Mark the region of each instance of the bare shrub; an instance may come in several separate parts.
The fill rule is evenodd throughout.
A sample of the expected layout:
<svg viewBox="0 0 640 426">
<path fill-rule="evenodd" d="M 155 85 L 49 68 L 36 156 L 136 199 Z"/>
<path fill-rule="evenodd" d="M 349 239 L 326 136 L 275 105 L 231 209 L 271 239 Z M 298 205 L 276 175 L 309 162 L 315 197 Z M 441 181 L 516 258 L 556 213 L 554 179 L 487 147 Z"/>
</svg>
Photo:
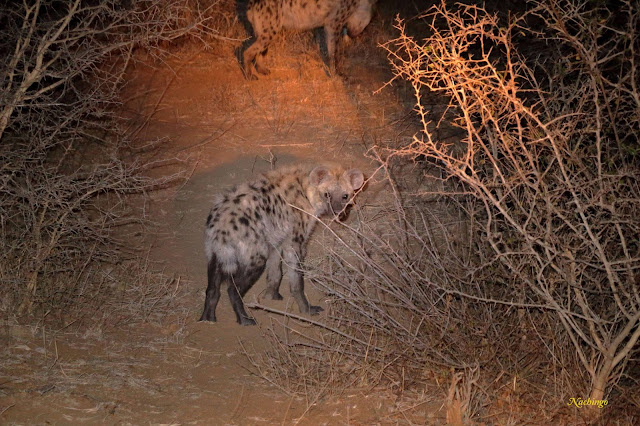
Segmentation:
<svg viewBox="0 0 640 426">
<path fill-rule="evenodd" d="M 393 42 L 392 54 L 396 75 L 412 82 L 421 114 L 425 113 L 420 101 L 424 88 L 447 94 L 455 122 L 466 131 L 461 150 L 433 141 L 423 114 L 424 135 L 399 153 L 432 159 L 443 171 L 446 178 L 463 184 L 464 196 L 478 205 L 471 218 L 479 229 L 478 248 L 486 257 L 481 267 L 504 282 L 504 289 L 498 294 L 500 302 L 530 305 L 552 314 L 562 327 L 554 328 L 552 353 L 574 350 L 589 379 L 580 390 L 593 400 L 602 400 L 624 374 L 629 359 L 635 354 L 640 333 L 640 298 L 638 284 L 640 222 L 637 215 L 640 200 L 637 147 L 640 128 L 637 51 L 640 10 L 628 1 L 621 10 L 592 9 L 581 3 L 565 1 L 540 3 L 530 14 L 543 22 L 540 33 L 532 34 L 525 19 L 514 20 L 506 26 L 480 8 L 470 6 L 453 13 L 440 5 L 428 17 L 445 21 L 447 27 L 420 44 L 405 36 L 400 25 L 401 37 Z M 531 58 L 518 53 L 517 36 L 547 40 L 550 54 Z"/>
<path fill-rule="evenodd" d="M 401 22 L 397 26 L 401 36 L 385 45 L 397 77 L 412 85 L 423 130 L 408 146 L 375 151 L 381 164 L 390 170 L 398 158 L 411 158 L 422 163 L 430 178 L 442 181 L 408 193 L 395 190 L 395 204 L 361 207 L 358 223 L 332 232 L 342 244 L 330 243 L 324 247 L 325 261 L 311 272 L 313 281 L 330 295 L 331 311 L 317 335 L 308 332 L 294 340 L 278 337 L 274 350 L 305 351 L 308 367 L 315 365 L 322 387 L 329 376 L 337 384 L 382 383 L 400 390 L 434 380 L 442 385 L 451 421 L 466 421 L 478 414 L 507 416 L 514 422 L 533 411 L 539 419 L 556 422 L 570 397 L 597 400 L 609 398 L 615 388 L 618 401 L 631 400 L 638 378 L 630 363 L 637 359 L 640 334 L 640 297 L 638 282 L 640 263 L 640 188 L 639 184 L 640 86 L 638 56 L 640 11 L 635 3 L 627 2 L 618 10 L 597 9 L 579 1 L 536 2 L 526 15 L 503 23 L 480 7 L 461 5 L 452 11 L 442 3 L 422 17 L 431 24 L 432 35 L 420 43 L 407 35 Z M 449 98 L 449 109 L 441 122 L 432 123 L 424 97 L 429 90 Z M 445 143 L 434 139 L 434 130 L 447 120 L 464 132 L 460 143 Z M 337 353 L 350 361 L 335 367 L 327 361 Z M 525 403 L 534 393 L 538 407 Z M 339 375 L 325 370 L 347 367 Z"/>
<path fill-rule="evenodd" d="M 121 2 L 115 1 L 94 2 L 79 0 L 68 2 L 39 0 L 32 2 L 9 2 L 0 7 L 0 192 L 0 237 L 3 248 L 0 253 L 0 274 L 4 312 L 22 314 L 36 312 L 44 316 L 51 312 L 69 312 L 72 305 L 84 301 L 96 307 L 110 294 L 106 281 L 115 282 L 118 278 L 103 279 L 107 272 L 127 278 L 128 268 L 122 266 L 123 260 L 132 256 L 136 242 L 134 225 L 145 219 L 135 213 L 126 197 L 166 185 L 179 176 L 175 175 L 157 179 L 149 178 L 149 171 L 165 163 L 144 160 L 146 154 L 159 145 L 153 142 L 142 148 L 132 145 L 126 126 L 117 119 L 118 96 L 128 64 L 136 60 L 135 49 L 143 49 L 161 58 L 159 46 L 189 34 L 197 37 L 205 28 L 203 18 L 178 0 Z"/>
</svg>

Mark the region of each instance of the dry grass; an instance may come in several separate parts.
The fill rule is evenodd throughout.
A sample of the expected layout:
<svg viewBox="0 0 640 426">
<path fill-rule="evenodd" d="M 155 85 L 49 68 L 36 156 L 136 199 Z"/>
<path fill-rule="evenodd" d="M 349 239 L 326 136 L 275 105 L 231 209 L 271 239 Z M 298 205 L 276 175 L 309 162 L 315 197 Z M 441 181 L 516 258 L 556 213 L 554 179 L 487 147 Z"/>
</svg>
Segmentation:
<svg viewBox="0 0 640 426">
<path fill-rule="evenodd" d="M 31 4 L 13 3 L 1 7 L 2 16 L 17 16 L 3 28 L 0 49 L 6 66 L 2 68 L 2 107 L 0 111 L 0 133 L 3 149 L 0 153 L 0 203 L 2 252 L 0 256 L 0 274 L 3 317 L 30 315 L 41 321 L 59 319 L 66 323 L 79 321 L 83 307 L 94 309 L 111 297 L 125 295 L 124 284 L 137 285 L 129 279 L 134 277 L 143 283 L 153 281 L 159 290 L 173 279 L 154 274 L 149 266 L 133 267 L 147 218 L 126 199 L 135 194 L 145 197 L 148 192 L 171 185 L 182 177 L 181 172 L 151 179 L 152 172 L 177 160 L 152 161 L 143 159 L 159 146 L 159 141 L 142 144 L 130 142 L 136 135 L 119 121 L 114 112 L 120 104 L 119 93 L 127 67 L 139 59 L 135 51 L 144 50 L 161 60 L 163 45 L 189 36 L 201 38 L 209 23 L 204 15 L 186 8 L 185 2 L 171 1 L 154 3 L 134 2 L 127 8 L 120 7 L 117 2 L 102 2 L 96 5 L 77 0 L 60 9 L 47 0 Z M 148 315 L 140 309 L 135 315 Z"/>
</svg>

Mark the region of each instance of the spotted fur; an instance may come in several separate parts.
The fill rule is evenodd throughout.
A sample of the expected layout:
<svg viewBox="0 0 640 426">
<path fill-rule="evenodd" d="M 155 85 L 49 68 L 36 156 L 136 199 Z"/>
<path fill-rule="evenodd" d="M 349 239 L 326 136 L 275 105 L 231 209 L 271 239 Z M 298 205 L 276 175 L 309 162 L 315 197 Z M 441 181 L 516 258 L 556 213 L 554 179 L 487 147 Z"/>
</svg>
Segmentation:
<svg viewBox="0 0 640 426">
<path fill-rule="evenodd" d="M 268 172 L 253 181 L 239 185 L 219 195 L 215 200 L 206 222 L 205 249 L 208 260 L 208 285 L 201 321 L 216 321 L 215 311 L 220 295 L 220 286 L 223 281 L 228 281 L 228 293 L 239 324 L 247 325 L 255 324 L 254 320 L 248 316 L 241 299 L 267 269 L 267 293 L 272 299 L 281 300 L 279 288 L 282 277 L 282 259 L 289 268 L 290 290 L 301 312 L 314 315 L 322 311 L 322 307 L 309 305 L 305 295 L 301 265 L 306 253 L 306 244 L 320 215 L 342 215 L 352 200 L 355 191 L 363 185 L 364 179 L 362 172 L 355 169 L 345 171 L 339 167 L 319 166 L 314 168 L 298 166 Z"/>
<path fill-rule="evenodd" d="M 349 36 L 354 37 L 360 34 L 370 22 L 373 11 L 373 6 L 377 0 L 249 0 L 246 17 L 252 28 L 253 34 L 251 43 L 244 51 L 242 58 L 242 65 L 244 74 L 247 79 L 256 79 L 252 66 L 255 65 L 256 72 L 267 75 L 270 71 L 263 65 L 263 59 L 272 40 L 282 29 L 307 30 L 324 27 L 327 55 L 323 58 L 331 74 L 335 73 L 335 53 L 340 32 L 346 27 Z"/>
</svg>

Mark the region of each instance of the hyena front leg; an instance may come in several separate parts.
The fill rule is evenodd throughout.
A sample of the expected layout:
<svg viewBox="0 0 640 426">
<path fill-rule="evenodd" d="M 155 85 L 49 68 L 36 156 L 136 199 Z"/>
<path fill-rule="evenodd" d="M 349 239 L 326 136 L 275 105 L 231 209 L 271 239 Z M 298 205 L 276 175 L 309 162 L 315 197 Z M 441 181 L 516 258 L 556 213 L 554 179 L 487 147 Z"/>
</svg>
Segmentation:
<svg viewBox="0 0 640 426">
<path fill-rule="evenodd" d="M 309 304 L 304 292 L 304 284 L 301 259 L 303 258 L 303 252 L 302 247 L 298 246 L 285 247 L 283 251 L 284 259 L 289 269 L 288 273 L 290 284 L 290 291 L 297 303 L 299 307 L 300 312 L 315 315 L 324 310 L 319 306 L 313 306 Z"/>
<path fill-rule="evenodd" d="M 270 39 L 262 36 L 258 35 L 253 43 L 248 46 L 243 53 L 242 58 L 242 69 L 245 77 L 249 80 L 256 80 L 257 76 L 253 73 L 254 64 L 257 71 L 263 74 L 267 74 L 269 71 L 263 64 L 263 57 L 267 50 Z"/>
<path fill-rule="evenodd" d="M 257 55 L 255 61 L 255 67 L 257 72 L 263 75 L 268 75 L 270 74 L 270 70 L 264 65 L 264 61 L 269 48 L 265 48 L 262 52 Z"/>
<path fill-rule="evenodd" d="M 282 254 L 280 249 L 274 249 L 268 257 L 266 268 L 267 294 L 274 300 L 282 300 L 283 298 L 279 292 L 279 288 L 282 278 Z"/>
<path fill-rule="evenodd" d="M 336 75 L 336 61 L 335 57 L 337 48 L 337 44 L 341 28 L 337 27 L 335 24 L 325 25 L 325 38 L 327 50 L 327 56 L 325 59 L 325 65 L 327 68 L 327 73 L 331 76 Z"/>
</svg>

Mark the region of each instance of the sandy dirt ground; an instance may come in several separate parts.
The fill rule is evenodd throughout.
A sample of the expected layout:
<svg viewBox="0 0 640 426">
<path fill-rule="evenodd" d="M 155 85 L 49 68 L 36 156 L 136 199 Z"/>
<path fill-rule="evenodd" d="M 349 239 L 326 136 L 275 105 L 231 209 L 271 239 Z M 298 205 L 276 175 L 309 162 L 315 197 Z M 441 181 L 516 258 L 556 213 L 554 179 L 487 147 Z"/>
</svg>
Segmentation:
<svg viewBox="0 0 640 426">
<path fill-rule="evenodd" d="M 412 407 L 406 413 L 395 395 L 382 389 L 356 389 L 318 401 L 292 396 L 256 376 L 239 343 L 256 352 L 264 349 L 263 326 L 245 327 L 237 325 L 227 297 L 221 297 L 216 324 L 197 322 L 202 308 L 206 279 L 206 262 L 203 250 L 203 226 L 214 194 L 224 188 L 246 180 L 267 169 L 292 163 L 330 161 L 361 168 L 369 177 L 377 167 L 365 154 L 373 146 L 412 136 L 411 100 L 390 88 L 374 94 L 391 76 L 382 51 L 373 57 L 355 49 L 352 57 L 344 61 L 341 76 L 330 78 L 324 73 L 319 57 L 311 52 L 271 58 L 272 74 L 255 82 L 244 81 L 230 45 L 226 56 L 199 51 L 180 52 L 155 68 L 139 65 L 129 77 L 125 118 L 140 126 L 140 140 L 163 139 L 162 158 L 180 158 L 188 171 L 188 178 L 178 185 L 152 194 L 147 214 L 156 224 L 150 231 L 151 259 L 177 278 L 175 293 L 181 297 L 181 312 L 167 312 L 164 322 L 123 325 L 113 330 L 81 333 L 13 325 L 2 329 L 0 384 L 0 424 L 389 424 L 404 423 L 439 424 L 443 419 L 439 404 Z M 244 299 L 255 300 L 297 313 L 288 296 L 286 277 L 283 287 L 284 302 L 262 300 L 263 277 Z M 385 187 L 372 182 L 363 202 L 384 195 Z M 312 304 L 326 304 L 321 293 L 308 284 L 306 292 Z M 260 324 L 268 324 L 270 313 L 252 311 Z"/>
</svg>

